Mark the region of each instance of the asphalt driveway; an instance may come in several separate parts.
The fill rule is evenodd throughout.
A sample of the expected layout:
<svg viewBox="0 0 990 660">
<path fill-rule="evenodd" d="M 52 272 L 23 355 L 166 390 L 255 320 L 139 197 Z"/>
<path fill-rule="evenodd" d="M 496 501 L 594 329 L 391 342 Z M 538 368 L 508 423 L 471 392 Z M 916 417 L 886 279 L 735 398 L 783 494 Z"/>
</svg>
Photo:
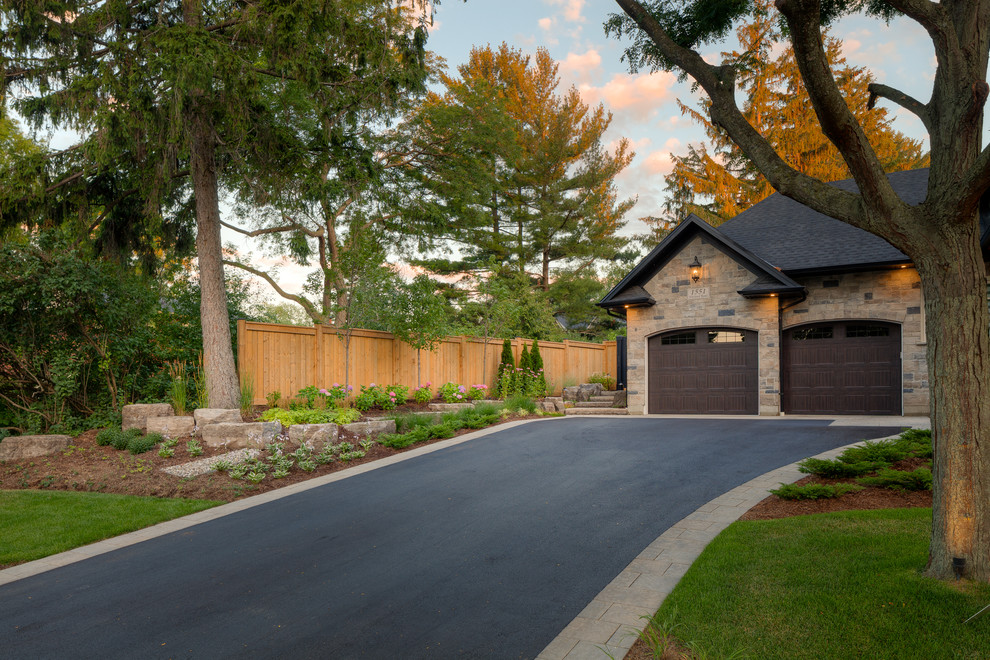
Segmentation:
<svg viewBox="0 0 990 660">
<path fill-rule="evenodd" d="M 108 658 L 233 657 L 350 658 L 534 658 L 609 581 L 663 531 L 712 498 L 771 469 L 855 441 L 895 434 L 900 428 L 829 427 L 829 421 L 786 419 L 564 419 L 528 424 L 296 494 L 184 530 L 0 587 L 0 656 L 15 658 L 95 657 Z"/>
</svg>

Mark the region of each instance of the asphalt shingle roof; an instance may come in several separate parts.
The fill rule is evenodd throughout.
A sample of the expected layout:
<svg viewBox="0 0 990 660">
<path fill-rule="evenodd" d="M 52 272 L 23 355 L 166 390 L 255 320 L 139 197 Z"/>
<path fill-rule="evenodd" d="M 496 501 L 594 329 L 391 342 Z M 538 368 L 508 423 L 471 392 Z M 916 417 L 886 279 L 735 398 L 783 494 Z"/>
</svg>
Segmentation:
<svg viewBox="0 0 990 660">
<path fill-rule="evenodd" d="M 819 213 L 778 193 L 776 193 L 719 226 L 718 230 L 739 244 L 785 272 L 811 269 L 852 267 L 895 262 L 909 261 L 908 257 L 881 238 L 842 222 Z M 916 205 L 924 201 L 927 193 L 928 169 L 922 169 L 893 173 L 888 176 L 895 191 L 907 204 Z M 858 189 L 853 179 L 831 183 L 840 189 L 856 192 Z"/>
</svg>

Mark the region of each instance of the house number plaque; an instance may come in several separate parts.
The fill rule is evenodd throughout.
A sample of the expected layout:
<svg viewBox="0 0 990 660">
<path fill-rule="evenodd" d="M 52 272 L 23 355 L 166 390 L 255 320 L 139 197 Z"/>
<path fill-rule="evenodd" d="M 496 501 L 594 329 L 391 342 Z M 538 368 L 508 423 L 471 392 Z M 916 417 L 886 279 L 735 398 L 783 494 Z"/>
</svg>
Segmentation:
<svg viewBox="0 0 990 660">
<path fill-rule="evenodd" d="M 709 298 L 709 287 L 693 287 L 688 289 L 688 299 L 705 299 Z"/>
</svg>

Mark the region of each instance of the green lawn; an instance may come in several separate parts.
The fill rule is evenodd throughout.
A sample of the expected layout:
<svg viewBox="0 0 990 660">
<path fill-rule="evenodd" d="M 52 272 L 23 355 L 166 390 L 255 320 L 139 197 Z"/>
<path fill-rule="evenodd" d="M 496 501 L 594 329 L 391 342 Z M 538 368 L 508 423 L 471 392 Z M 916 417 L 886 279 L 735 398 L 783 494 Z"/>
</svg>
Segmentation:
<svg viewBox="0 0 990 660">
<path fill-rule="evenodd" d="M 709 545 L 661 607 L 656 619 L 674 622 L 673 635 L 682 640 L 695 642 L 708 658 L 723 658 L 741 651 L 749 658 L 824 659 L 862 658 L 879 659 L 990 658 L 990 611 L 965 626 L 961 623 L 990 602 L 990 586 L 967 583 L 950 585 L 923 577 L 920 573 L 926 562 L 931 509 L 897 509 L 877 511 L 855 511 L 764 521 L 745 521 L 732 524 Z"/>
<path fill-rule="evenodd" d="M 209 508 L 223 503 L 216 501 L 125 496 L 97 493 L 17 490 L 0 492 L 0 566 L 33 560 Z"/>
</svg>

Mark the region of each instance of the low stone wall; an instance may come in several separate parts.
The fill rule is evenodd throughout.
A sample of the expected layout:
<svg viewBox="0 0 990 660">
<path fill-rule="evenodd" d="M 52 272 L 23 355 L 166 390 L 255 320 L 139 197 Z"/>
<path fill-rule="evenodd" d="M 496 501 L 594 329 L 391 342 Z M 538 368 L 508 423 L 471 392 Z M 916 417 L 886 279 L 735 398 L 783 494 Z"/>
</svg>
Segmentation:
<svg viewBox="0 0 990 660">
<path fill-rule="evenodd" d="M 29 435 L 27 436 L 16 436 L 8 437 L 0 441 L 0 460 L 4 461 L 11 460 L 19 460 L 53 454 L 65 450 L 69 445 L 72 438 L 67 435 Z"/>
</svg>

